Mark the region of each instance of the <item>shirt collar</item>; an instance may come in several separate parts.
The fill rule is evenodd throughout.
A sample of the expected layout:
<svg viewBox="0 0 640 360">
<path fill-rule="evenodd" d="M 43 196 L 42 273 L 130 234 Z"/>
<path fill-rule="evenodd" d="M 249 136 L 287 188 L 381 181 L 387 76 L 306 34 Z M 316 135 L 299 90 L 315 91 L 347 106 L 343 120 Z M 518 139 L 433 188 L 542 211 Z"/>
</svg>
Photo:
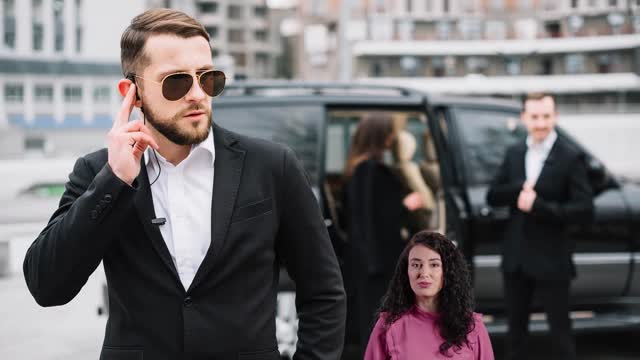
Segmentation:
<svg viewBox="0 0 640 360">
<path fill-rule="evenodd" d="M 215 158 L 215 149 L 213 135 L 213 129 L 210 129 L 208 136 L 205 140 L 198 144 L 192 145 L 191 152 L 198 148 L 200 148 L 209 152 L 211 156 L 211 165 L 214 166 Z M 143 155 L 145 166 L 148 166 L 150 160 L 152 147 L 147 147 Z"/>
<path fill-rule="evenodd" d="M 527 136 L 526 143 L 528 148 L 534 148 L 543 149 L 547 151 L 550 151 L 556 140 L 558 135 L 557 136 L 557 131 L 553 130 L 552 131 L 540 144 L 534 144 L 533 140 L 531 136 Z"/>
</svg>

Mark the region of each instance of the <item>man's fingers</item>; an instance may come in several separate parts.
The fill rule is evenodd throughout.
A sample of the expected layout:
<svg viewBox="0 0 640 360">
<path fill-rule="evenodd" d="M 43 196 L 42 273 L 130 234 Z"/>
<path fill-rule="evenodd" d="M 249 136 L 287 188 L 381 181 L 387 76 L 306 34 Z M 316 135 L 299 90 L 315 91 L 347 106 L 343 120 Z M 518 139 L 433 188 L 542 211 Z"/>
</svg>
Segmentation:
<svg viewBox="0 0 640 360">
<path fill-rule="evenodd" d="M 121 107 L 117 116 L 114 121 L 113 128 L 118 127 L 126 124 L 132 111 L 135 99 L 136 88 L 134 84 L 131 84 L 123 100 Z"/>
<path fill-rule="evenodd" d="M 129 141 L 129 145 L 149 145 L 153 147 L 156 151 L 159 147 L 155 140 L 149 135 L 145 133 L 141 132 L 131 132 L 126 134 L 127 137 L 128 135 Z"/>
<path fill-rule="evenodd" d="M 149 128 L 144 125 L 141 120 L 136 120 L 129 122 L 124 128 L 124 132 L 134 132 L 138 131 L 143 132 L 151 136 L 153 135 Z"/>
</svg>

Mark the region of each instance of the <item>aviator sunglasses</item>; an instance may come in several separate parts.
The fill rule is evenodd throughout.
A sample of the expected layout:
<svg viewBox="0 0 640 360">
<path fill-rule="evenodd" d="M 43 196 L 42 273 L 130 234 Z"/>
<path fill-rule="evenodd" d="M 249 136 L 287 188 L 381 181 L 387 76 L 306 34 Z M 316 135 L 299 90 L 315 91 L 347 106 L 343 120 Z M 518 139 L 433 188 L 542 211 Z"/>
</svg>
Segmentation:
<svg viewBox="0 0 640 360">
<path fill-rule="evenodd" d="M 162 85 L 162 93 L 165 98 L 170 101 L 176 101 L 184 97 L 190 90 L 193 84 L 195 78 L 203 91 L 209 96 L 214 97 L 220 94 L 224 88 L 226 80 L 224 72 L 217 70 L 206 70 L 195 75 L 185 72 L 179 72 L 170 74 L 164 77 L 160 82 L 145 78 L 131 73 L 127 78 L 138 78 L 156 83 Z"/>
</svg>

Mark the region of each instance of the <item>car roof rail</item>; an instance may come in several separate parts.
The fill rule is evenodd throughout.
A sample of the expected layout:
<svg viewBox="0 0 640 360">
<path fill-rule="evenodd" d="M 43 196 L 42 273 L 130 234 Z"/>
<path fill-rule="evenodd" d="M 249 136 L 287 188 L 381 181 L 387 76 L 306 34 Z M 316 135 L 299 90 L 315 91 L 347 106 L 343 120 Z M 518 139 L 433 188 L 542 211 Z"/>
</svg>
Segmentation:
<svg viewBox="0 0 640 360">
<path fill-rule="evenodd" d="M 260 96 L 304 96 L 333 95 L 337 96 L 354 95 L 377 95 L 405 97 L 418 95 L 417 91 L 407 88 L 396 86 L 369 84 L 365 84 L 342 82 L 310 82 L 279 80 L 258 81 L 235 81 L 225 87 L 223 94 L 225 96 L 239 96 L 243 95 Z"/>
</svg>

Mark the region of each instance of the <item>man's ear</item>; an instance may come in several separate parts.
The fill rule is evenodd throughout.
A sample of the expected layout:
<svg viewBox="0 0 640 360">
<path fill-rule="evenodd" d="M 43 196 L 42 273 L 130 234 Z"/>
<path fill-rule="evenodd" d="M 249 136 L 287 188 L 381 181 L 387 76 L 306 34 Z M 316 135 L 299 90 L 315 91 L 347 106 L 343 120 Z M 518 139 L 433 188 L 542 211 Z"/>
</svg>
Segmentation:
<svg viewBox="0 0 640 360">
<path fill-rule="evenodd" d="M 119 80 L 118 85 L 118 90 L 122 97 L 126 96 L 127 93 L 130 87 L 133 83 L 130 79 L 129 79 L 124 78 Z M 134 102 L 134 106 L 140 108 L 142 105 L 142 103 L 139 96 L 139 90 L 136 85 L 136 101 Z"/>
</svg>

